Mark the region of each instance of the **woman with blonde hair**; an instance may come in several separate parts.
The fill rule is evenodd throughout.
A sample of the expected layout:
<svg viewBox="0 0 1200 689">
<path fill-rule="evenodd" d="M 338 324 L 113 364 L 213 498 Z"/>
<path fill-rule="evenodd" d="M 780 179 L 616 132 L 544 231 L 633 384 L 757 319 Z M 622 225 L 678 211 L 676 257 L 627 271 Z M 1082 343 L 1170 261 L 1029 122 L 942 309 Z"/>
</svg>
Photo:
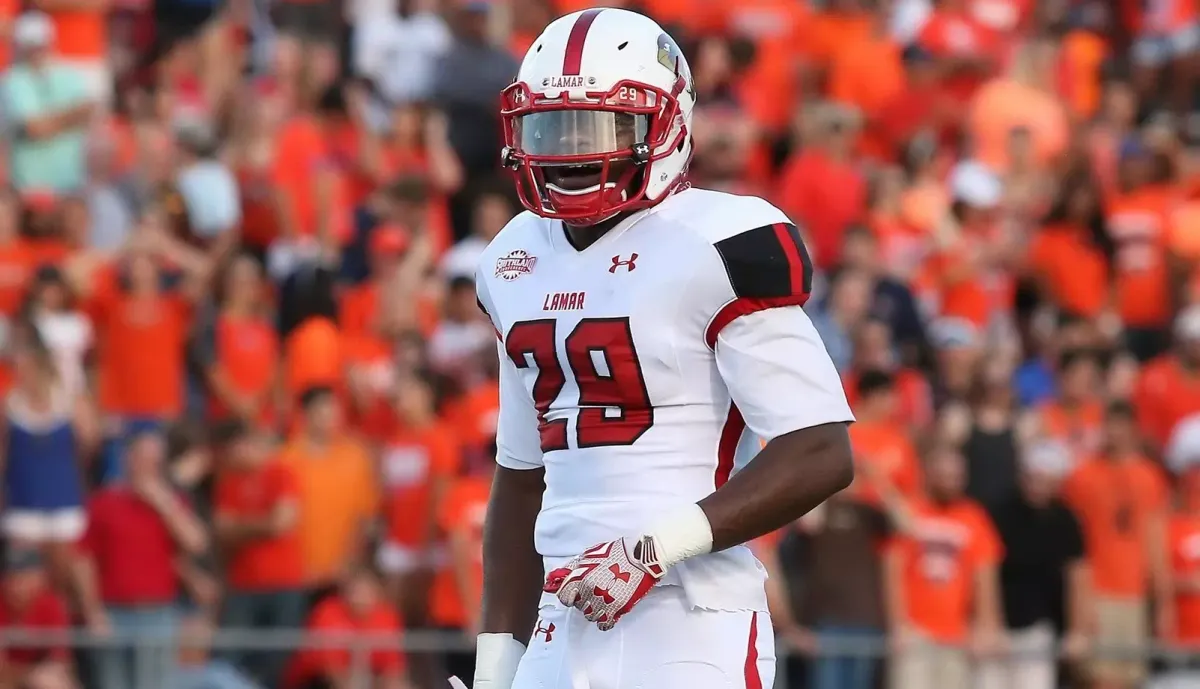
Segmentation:
<svg viewBox="0 0 1200 689">
<path fill-rule="evenodd" d="M 6 500 L 0 524 L 6 537 L 13 542 L 45 550 L 53 575 L 68 576 L 72 545 L 84 534 L 86 521 L 81 460 L 86 457 L 97 437 L 96 419 L 89 400 L 81 391 L 70 391 L 64 385 L 53 355 L 36 328 L 26 321 L 15 325 L 10 346 L 15 377 L 14 384 L 5 401 L 3 439 L 0 445 Z"/>
</svg>

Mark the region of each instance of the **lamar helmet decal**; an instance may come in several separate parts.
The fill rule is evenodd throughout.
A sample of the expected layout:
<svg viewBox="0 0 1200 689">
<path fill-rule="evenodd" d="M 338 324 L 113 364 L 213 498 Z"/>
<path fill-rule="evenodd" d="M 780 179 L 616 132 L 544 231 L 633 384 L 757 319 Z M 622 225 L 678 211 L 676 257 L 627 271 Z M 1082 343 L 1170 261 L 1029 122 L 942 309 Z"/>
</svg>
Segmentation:
<svg viewBox="0 0 1200 689">
<path fill-rule="evenodd" d="M 696 87 L 690 71 L 682 57 L 682 52 L 673 39 L 668 34 L 664 33 L 658 37 L 657 61 L 677 76 L 684 78 L 687 91 L 694 101 L 696 98 Z"/>
</svg>

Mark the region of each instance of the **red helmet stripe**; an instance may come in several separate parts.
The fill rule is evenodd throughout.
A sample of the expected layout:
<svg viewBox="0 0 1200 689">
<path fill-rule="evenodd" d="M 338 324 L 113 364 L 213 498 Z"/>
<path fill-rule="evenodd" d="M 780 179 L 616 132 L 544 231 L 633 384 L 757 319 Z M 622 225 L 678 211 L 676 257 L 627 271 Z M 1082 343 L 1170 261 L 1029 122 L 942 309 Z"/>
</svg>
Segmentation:
<svg viewBox="0 0 1200 689">
<path fill-rule="evenodd" d="M 585 10 L 576 20 L 570 32 L 565 48 L 562 75 L 579 75 L 585 41 L 592 24 L 603 8 Z"/>
</svg>

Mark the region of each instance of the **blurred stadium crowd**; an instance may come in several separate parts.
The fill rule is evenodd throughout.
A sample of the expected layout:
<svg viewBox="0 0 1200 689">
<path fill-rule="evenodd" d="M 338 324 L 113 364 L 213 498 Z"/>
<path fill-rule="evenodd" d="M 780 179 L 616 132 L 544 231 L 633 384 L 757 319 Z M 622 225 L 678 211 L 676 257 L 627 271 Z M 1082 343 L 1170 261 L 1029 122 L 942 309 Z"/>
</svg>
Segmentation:
<svg viewBox="0 0 1200 689">
<path fill-rule="evenodd" d="M 307 630 L 390 635 L 429 629 L 477 631 L 482 521 L 488 494 L 497 400 L 493 331 L 474 305 L 473 266 L 481 249 L 520 208 L 499 165 L 498 95 L 541 27 L 588 0 L 2 0 L 0 104 L 4 131 L 0 170 L 0 390 L 4 396 L 0 689 L 408 688 L 441 686 L 447 671 L 470 677 L 471 653 L 372 650 L 354 674 L 349 651 L 314 647 L 291 653 L 208 646 L 219 630 Z M 814 513 L 755 546 L 770 570 L 775 630 L 783 650 L 780 687 L 819 689 L 1044 689 L 1057 685 L 1125 689 L 1175 676 L 1200 645 L 1200 97 L 1200 7 L 1195 0 L 661 0 L 632 1 L 671 30 L 690 58 L 697 87 L 695 185 L 769 197 L 802 227 L 820 275 L 808 309 L 841 372 L 859 420 L 851 430 L 859 471 L 855 484 Z M 7 631 L 82 629 L 115 645 L 94 651 L 6 640 Z M 169 641 L 132 657 L 114 641 L 132 636 Z M 1147 645 L 1178 652 L 1170 668 L 1139 653 Z"/>
</svg>

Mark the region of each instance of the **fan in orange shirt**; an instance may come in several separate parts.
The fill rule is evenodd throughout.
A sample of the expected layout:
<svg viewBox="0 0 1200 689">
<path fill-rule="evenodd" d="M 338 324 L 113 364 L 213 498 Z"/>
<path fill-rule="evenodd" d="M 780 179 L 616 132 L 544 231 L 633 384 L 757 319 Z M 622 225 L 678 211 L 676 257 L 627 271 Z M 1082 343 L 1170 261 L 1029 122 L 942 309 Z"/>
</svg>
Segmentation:
<svg viewBox="0 0 1200 689">
<path fill-rule="evenodd" d="M 1034 236 L 1027 263 L 1043 295 L 1065 313 L 1075 317 L 1095 319 L 1108 307 L 1111 291 L 1109 286 L 1110 274 L 1109 262 L 1092 228 L 1103 226 L 1103 215 L 1100 203 L 1100 190 L 1090 171 L 1080 171 L 1066 177 L 1042 228 Z"/>
<path fill-rule="evenodd" d="M 1130 349 L 1142 362 L 1162 352 L 1167 342 L 1166 332 L 1174 306 L 1167 244 L 1169 215 L 1175 200 L 1175 191 L 1163 177 L 1167 163 L 1138 140 L 1130 139 L 1122 145 L 1118 170 L 1119 187 L 1106 204 L 1106 228 L 1115 247 L 1113 270 L 1116 279 L 1113 287 L 1117 310 L 1126 328 Z"/>
<path fill-rule="evenodd" d="M 927 252 L 928 236 L 924 227 L 906 217 L 904 200 L 908 182 L 904 170 L 896 165 L 880 169 L 872 181 L 869 197 L 869 207 L 865 224 L 875 238 L 878 262 L 885 267 L 886 274 L 906 284 L 916 271 Z M 886 141 L 879 141 L 880 151 L 891 151 Z M 875 128 L 871 128 L 877 138 L 884 133 Z"/>
<path fill-rule="evenodd" d="M 705 25 L 701 31 L 735 36 L 734 40 L 750 41 L 752 61 L 741 75 L 736 86 L 743 105 L 752 118 L 765 129 L 778 132 L 786 129 L 798 96 L 799 78 L 810 42 L 812 11 L 809 4 L 787 0 L 745 0 L 736 3 L 694 2 L 691 14 L 697 23 Z"/>
<path fill-rule="evenodd" d="M 889 12 L 871 12 L 859 0 L 834 0 L 825 4 L 819 12 L 814 13 L 806 30 L 807 44 L 804 48 L 805 55 L 815 68 L 827 74 L 832 66 L 841 58 L 850 53 L 861 52 L 868 39 L 887 36 Z M 829 86 L 833 86 L 831 78 L 827 80 Z M 876 65 L 877 70 L 882 65 Z"/>
<path fill-rule="evenodd" d="M 423 295 L 415 299 L 388 300 L 384 295 L 396 291 L 397 270 L 413 271 L 420 269 L 406 257 L 414 241 L 410 231 L 405 227 L 389 223 L 377 226 L 372 230 L 368 241 L 370 274 L 367 280 L 342 292 L 339 304 L 339 321 L 344 332 L 351 335 L 365 334 L 376 337 L 415 327 L 426 336 L 437 326 L 437 304 Z M 416 245 L 424 238 L 417 237 Z M 411 311 L 406 306 L 411 302 Z"/>
<path fill-rule="evenodd" d="M 470 639 L 479 633 L 479 614 L 482 591 L 482 567 L 483 529 L 491 487 L 494 462 L 480 464 L 478 469 L 455 480 L 438 510 L 438 526 L 447 539 L 449 550 L 449 563 L 438 570 L 430 594 L 430 620 L 436 626 L 465 632 Z M 473 654 L 452 653 L 447 655 L 446 662 L 449 674 L 457 676 L 470 676 L 469 670 L 474 660 Z"/>
<path fill-rule="evenodd" d="M 369 276 L 367 280 L 342 292 L 339 302 L 339 321 L 343 332 L 352 335 L 367 333 L 377 335 L 388 330 L 392 324 L 388 322 L 389 311 L 380 302 L 381 285 L 388 283 L 400 268 L 403 256 L 410 244 L 409 230 L 399 226 L 386 224 L 371 229 L 368 245 Z"/>
<path fill-rule="evenodd" d="M 1003 546 L 989 517 L 981 506 L 963 495 L 966 478 L 965 462 L 957 449 L 943 446 L 934 449 L 928 458 L 926 481 L 927 500 L 915 504 L 911 532 L 895 537 L 885 554 L 885 595 L 893 636 L 900 649 L 891 666 L 893 688 L 926 687 L 964 688 L 970 686 L 970 668 L 966 643 L 978 654 L 986 655 L 996 652 L 1002 634 L 997 567 L 1003 556 Z"/>
<path fill-rule="evenodd" d="M 854 410 L 857 422 L 850 427 L 850 437 L 857 469 L 855 474 L 862 476 L 864 463 L 874 465 L 873 473 L 881 475 L 902 494 L 908 497 L 916 497 L 921 485 L 921 474 L 916 452 L 903 427 L 895 422 L 896 396 L 895 381 L 890 374 L 876 370 L 868 370 L 859 374 L 856 388 L 857 398 Z M 858 499 L 875 506 L 880 506 L 880 495 L 870 482 L 856 480 L 849 488 Z"/>
<path fill-rule="evenodd" d="M 118 417 L 165 420 L 174 419 L 183 409 L 185 393 L 185 346 L 190 326 L 191 304 L 178 289 L 168 288 L 174 278 L 163 266 L 163 258 L 152 250 L 139 248 L 127 255 L 120 265 L 112 268 L 92 296 L 89 310 L 97 332 L 100 405 L 103 411 Z"/>
<path fill-rule="evenodd" d="M 285 336 L 283 343 L 283 383 L 289 405 L 294 405 L 304 391 L 316 387 L 328 387 L 340 396 L 343 391 L 345 356 L 338 326 L 332 319 L 318 315 L 306 319 Z"/>
<path fill-rule="evenodd" d="M 1036 412 L 1042 436 L 1070 450 L 1075 461 L 1086 459 L 1100 451 L 1103 437 L 1104 406 L 1101 400 L 1102 368 L 1098 353 L 1088 350 L 1067 350 L 1060 355 L 1058 368 L 1059 400 L 1048 402 L 1039 407 Z"/>
<path fill-rule="evenodd" d="M 379 553 L 379 564 L 401 593 L 401 609 L 412 623 L 424 622 L 430 577 L 434 571 L 436 517 L 452 481 L 461 466 L 460 449 L 453 430 L 437 419 L 433 391 L 429 381 L 413 375 L 401 377 L 395 388 L 395 406 L 398 422 L 398 429 L 384 444 L 381 451 L 380 470 L 387 509 L 388 533 Z"/>
<path fill-rule="evenodd" d="M 277 138 L 272 176 L 280 215 L 279 219 L 283 236 L 292 239 L 314 236 L 325 242 L 343 243 L 350 238 L 352 212 L 350 188 L 345 172 L 334 155 L 329 137 L 345 118 L 345 103 L 338 89 L 331 89 L 320 101 L 315 112 L 298 114 L 283 124 Z"/>
<path fill-rule="evenodd" d="M 463 449 L 464 461 L 484 460 L 491 461 L 494 455 L 490 450 L 495 440 L 499 409 L 499 390 L 496 366 L 496 359 L 489 351 L 485 362 L 484 381 L 467 389 L 462 395 L 448 403 L 443 414 L 448 424 L 452 425 Z"/>
<path fill-rule="evenodd" d="M 1096 600 L 1096 644 L 1107 647 L 1136 647 L 1146 642 L 1150 632 L 1146 617 L 1146 606 L 1150 583 L 1154 584 L 1159 601 L 1169 601 L 1163 548 L 1167 487 L 1159 467 L 1141 454 L 1133 410 L 1127 402 L 1111 403 L 1105 416 L 1105 451 L 1077 466 L 1061 487 L 1064 501 L 1073 509 L 1082 526 Z M 1144 661 L 1098 659 L 1090 674 L 1098 687 L 1136 687 L 1146 673 Z"/>
<path fill-rule="evenodd" d="M 210 395 L 209 416 L 213 419 L 236 417 L 270 427 L 275 423 L 277 402 L 280 391 L 280 348 L 278 334 L 263 309 L 266 289 L 258 262 L 248 255 L 240 255 L 229 264 L 224 275 L 221 309 L 210 329 L 201 340 L 202 359 L 205 366 Z"/>
<path fill-rule="evenodd" d="M 1032 43 L 1021 48 L 1016 55 L 1008 75 L 990 80 L 975 93 L 969 107 L 967 125 L 973 138 L 976 157 L 994 170 L 1007 172 L 1010 160 L 1008 148 L 1011 132 L 1019 127 L 1029 132 L 1036 162 L 1040 166 L 1046 166 L 1066 148 L 1069 131 L 1067 112 L 1054 90 L 1053 75 L 1054 46 L 1044 41 Z"/>
<path fill-rule="evenodd" d="M 1070 30 L 1062 40 L 1057 69 L 1058 75 L 1058 90 L 1071 110 L 1071 114 L 1082 120 L 1091 120 L 1099 109 L 1103 94 L 1102 71 L 1111 51 L 1111 47 L 1105 37 L 1085 28 Z"/>
<path fill-rule="evenodd" d="M 340 406 L 330 388 L 315 387 L 305 391 L 300 400 L 304 418 L 297 431 L 280 452 L 280 461 L 292 469 L 299 487 L 300 521 L 297 530 L 301 543 L 305 584 L 315 593 L 319 593 L 345 573 L 348 567 L 361 560 L 381 503 L 375 464 L 366 448 L 344 430 Z"/>
<path fill-rule="evenodd" d="M 1174 329 L 1175 346 L 1172 351 L 1162 355 L 1144 366 L 1138 376 L 1134 397 L 1139 428 L 1152 446 L 1160 449 L 1165 447 L 1177 423 L 1200 410 L 1200 305 L 1185 308 L 1176 318 Z"/>
<path fill-rule="evenodd" d="M 891 160 L 893 151 L 889 150 L 886 138 L 876 131 L 874 125 L 884 108 L 893 102 L 906 86 L 907 75 L 902 57 L 902 47 L 890 34 L 888 25 L 889 13 L 876 12 L 869 15 L 864 27 L 849 30 L 845 36 L 832 36 L 840 40 L 829 67 L 827 83 L 830 99 L 858 108 L 866 122 L 861 143 L 863 152 L 882 161 Z M 816 35 L 824 35 L 824 23 L 830 21 L 831 13 L 823 13 L 817 17 Z M 846 22 L 855 21 L 856 13 L 847 13 Z"/>
<path fill-rule="evenodd" d="M 1183 272 L 1189 273 L 1182 301 L 1187 304 L 1200 303 L 1200 257 L 1200 198 L 1196 197 L 1197 189 L 1189 189 L 1187 199 L 1180 203 L 1170 215 L 1168 249 L 1175 258 Z M 1194 185 L 1198 180 L 1189 180 L 1189 186 Z"/>
<path fill-rule="evenodd" d="M 1016 290 L 1014 266 L 1021 257 L 1019 246 L 1003 219 L 1005 185 L 1000 177 L 988 167 L 974 160 L 964 160 L 954 165 L 949 174 L 950 203 L 945 216 L 933 218 L 935 224 L 929 228 L 933 236 L 933 249 L 920 274 L 915 277 L 913 290 L 923 292 L 922 298 L 931 298 L 931 307 L 942 317 L 965 321 L 980 329 L 988 328 L 996 317 L 1004 318 L 1013 309 Z"/>
</svg>

